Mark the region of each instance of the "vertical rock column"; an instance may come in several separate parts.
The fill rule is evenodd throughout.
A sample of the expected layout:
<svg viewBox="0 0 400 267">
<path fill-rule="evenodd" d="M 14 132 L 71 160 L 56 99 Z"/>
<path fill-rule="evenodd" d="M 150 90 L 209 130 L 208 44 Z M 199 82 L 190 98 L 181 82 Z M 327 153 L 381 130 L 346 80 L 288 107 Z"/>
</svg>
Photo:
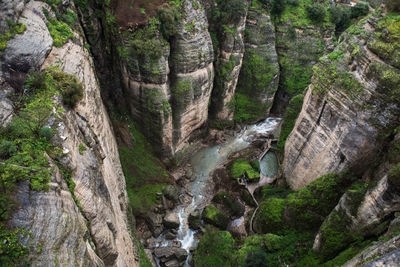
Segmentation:
<svg viewBox="0 0 400 267">
<path fill-rule="evenodd" d="M 171 104 L 173 119 L 173 138 L 174 150 L 178 151 L 182 149 L 195 130 L 200 128 L 208 119 L 208 105 L 213 84 L 214 73 L 213 60 L 213 48 L 211 38 L 208 30 L 208 23 L 204 8 L 200 5 L 194 6 L 191 1 L 186 1 L 184 5 L 183 17 L 178 27 L 178 33 L 171 44 L 171 55 L 170 59 L 171 71 L 171 88 L 172 100 Z"/>
</svg>

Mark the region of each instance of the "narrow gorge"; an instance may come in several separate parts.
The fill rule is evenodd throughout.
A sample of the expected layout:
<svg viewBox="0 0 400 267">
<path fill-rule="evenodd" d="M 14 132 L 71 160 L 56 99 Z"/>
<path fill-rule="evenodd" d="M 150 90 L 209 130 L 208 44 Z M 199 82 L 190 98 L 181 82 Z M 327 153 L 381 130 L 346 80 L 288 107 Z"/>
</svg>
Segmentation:
<svg viewBox="0 0 400 267">
<path fill-rule="evenodd" d="M 0 266 L 140 266 L 144 267 L 217 266 L 400 266 L 400 2 L 396 0 L 44 0 L 0 0 Z"/>
</svg>

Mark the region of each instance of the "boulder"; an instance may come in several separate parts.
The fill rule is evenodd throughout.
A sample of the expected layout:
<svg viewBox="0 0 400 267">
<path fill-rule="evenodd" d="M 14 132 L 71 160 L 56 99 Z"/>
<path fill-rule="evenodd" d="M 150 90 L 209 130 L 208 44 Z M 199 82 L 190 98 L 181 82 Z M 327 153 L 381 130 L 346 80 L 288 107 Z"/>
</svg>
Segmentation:
<svg viewBox="0 0 400 267">
<path fill-rule="evenodd" d="M 221 211 L 214 206 L 213 205 L 209 205 L 204 208 L 202 215 L 203 220 L 207 223 L 211 224 L 223 230 L 227 228 L 229 222 L 229 218 Z"/>
<path fill-rule="evenodd" d="M 154 249 L 154 253 L 156 257 L 160 259 L 161 263 L 161 266 L 182 266 L 188 256 L 188 254 L 186 250 L 182 248 L 170 247 L 159 247 Z"/>
<path fill-rule="evenodd" d="M 179 199 L 179 190 L 176 186 L 170 185 L 168 185 L 162 189 L 162 192 L 167 199 L 172 201 L 176 203 Z"/>
<path fill-rule="evenodd" d="M 196 230 L 200 229 L 201 221 L 201 217 L 200 212 L 197 208 L 196 210 L 192 211 L 189 215 L 188 219 L 189 225 L 190 228 Z"/>
<path fill-rule="evenodd" d="M 180 223 L 178 215 L 176 212 L 168 212 L 165 217 L 164 216 L 163 222 L 166 228 L 173 229 L 175 229 L 179 227 Z"/>
<path fill-rule="evenodd" d="M 246 225 L 244 217 L 241 217 L 229 223 L 227 230 L 234 236 L 241 237 L 245 237 L 247 236 Z"/>
<path fill-rule="evenodd" d="M 163 220 L 161 215 L 153 212 L 148 212 L 146 218 L 146 222 L 147 222 L 151 232 L 152 232 L 153 236 L 156 237 L 160 235 L 163 230 Z"/>
</svg>

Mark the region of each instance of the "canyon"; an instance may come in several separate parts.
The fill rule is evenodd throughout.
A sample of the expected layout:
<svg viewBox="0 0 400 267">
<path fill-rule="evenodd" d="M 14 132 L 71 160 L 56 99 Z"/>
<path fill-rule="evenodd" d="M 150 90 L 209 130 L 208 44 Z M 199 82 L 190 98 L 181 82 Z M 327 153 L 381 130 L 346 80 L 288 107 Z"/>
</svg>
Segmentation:
<svg viewBox="0 0 400 267">
<path fill-rule="evenodd" d="M 266 1 L 184 0 L 164 1 L 104 0 L 76 1 L 60 0 L 2 0 L 0 4 L 0 163 L 1 187 L 0 208 L 0 265 L 66 266 L 260 266 L 258 262 L 270 266 L 395 266 L 399 263 L 400 159 L 400 8 L 394 0 L 346 1 L 278 0 Z"/>
</svg>

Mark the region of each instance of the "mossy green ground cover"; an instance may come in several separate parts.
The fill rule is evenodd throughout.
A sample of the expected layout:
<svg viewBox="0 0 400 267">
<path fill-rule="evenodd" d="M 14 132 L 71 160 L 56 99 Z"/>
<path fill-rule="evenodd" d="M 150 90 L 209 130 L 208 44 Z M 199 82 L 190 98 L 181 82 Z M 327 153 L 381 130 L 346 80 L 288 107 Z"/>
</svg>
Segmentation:
<svg viewBox="0 0 400 267">
<path fill-rule="evenodd" d="M 19 236 L 27 234 L 23 229 L 8 229 L 6 223 L 12 210 L 17 205 L 13 198 L 16 186 L 23 181 L 28 181 L 31 190 L 38 191 L 48 191 L 54 167 L 50 167 L 48 157 L 53 158 L 56 162 L 62 153 L 57 144 L 50 142 L 54 131 L 46 125 L 51 115 L 60 120 L 64 109 L 53 101 L 54 97 L 63 94 L 64 85 L 77 77 L 62 72 L 55 67 L 51 67 L 44 71 L 32 73 L 25 83 L 26 92 L 22 95 L 16 95 L 15 114 L 10 124 L 5 128 L 0 129 L 0 222 L 0 261 L 7 266 L 11 266 L 21 261 L 27 253 L 29 249 L 19 243 Z M 78 86 L 83 87 L 79 82 Z"/>
<path fill-rule="evenodd" d="M 231 171 L 232 178 L 236 179 L 242 177 L 244 173 L 250 181 L 255 179 L 259 179 L 260 177 L 260 172 L 259 165 L 258 165 L 243 158 L 240 158 L 235 161 L 232 166 Z"/>
<path fill-rule="evenodd" d="M 7 45 L 7 42 L 13 38 L 17 34 L 22 34 L 26 29 L 26 25 L 25 25 L 21 23 L 15 23 L 12 21 L 8 20 L 7 23 L 9 27 L 9 30 L 5 31 L 4 33 L 0 34 L 0 56 L 1 56 Z"/>
<path fill-rule="evenodd" d="M 161 193 L 163 187 L 171 183 L 172 181 L 163 164 L 152 152 L 151 146 L 141 132 L 136 129 L 133 122 L 126 120 L 126 125 L 128 125 L 129 133 L 134 138 L 130 139 L 131 144 L 121 145 L 120 143 L 119 150 L 120 158 L 126 181 L 129 200 L 129 204 L 134 214 L 144 214 L 155 204 L 160 202 L 155 193 Z"/>
</svg>

